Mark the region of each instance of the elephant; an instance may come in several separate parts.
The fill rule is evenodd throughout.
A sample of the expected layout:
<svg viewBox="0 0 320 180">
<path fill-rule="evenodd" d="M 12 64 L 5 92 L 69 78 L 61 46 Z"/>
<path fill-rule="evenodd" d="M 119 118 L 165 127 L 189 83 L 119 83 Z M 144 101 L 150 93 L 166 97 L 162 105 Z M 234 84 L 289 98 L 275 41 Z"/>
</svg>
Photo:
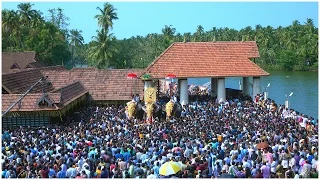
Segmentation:
<svg viewBox="0 0 320 180">
<path fill-rule="evenodd" d="M 145 103 L 147 104 L 143 107 L 142 107 L 146 114 L 147 121 L 150 123 L 151 123 L 153 118 L 158 116 L 158 113 L 161 108 L 161 106 L 157 103 Z"/>
<path fill-rule="evenodd" d="M 174 103 L 171 101 L 170 101 L 165 105 L 166 117 L 169 119 L 173 118 L 171 117 L 179 118 L 181 117 L 182 109 L 182 105 L 178 102 Z"/>
<path fill-rule="evenodd" d="M 127 103 L 127 118 L 129 119 L 136 118 L 140 120 L 144 119 L 143 118 L 144 112 L 143 108 L 143 104 L 142 102 L 138 102 L 136 103 L 132 101 L 131 101 Z"/>
<path fill-rule="evenodd" d="M 127 103 L 127 118 L 129 119 L 136 118 L 139 120 L 143 120 L 145 112 L 146 114 L 147 112 L 147 117 L 150 117 L 151 115 L 154 117 L 158 117 L 159 109 L 160 111 L 161 107 L 158 103 L 151 104 L 151 106 L 147 104 L 146 106 L 143 105 L 143 101 L 142 103 L 141 101 L 137 103 L 131 101 Z"/>
</svg>

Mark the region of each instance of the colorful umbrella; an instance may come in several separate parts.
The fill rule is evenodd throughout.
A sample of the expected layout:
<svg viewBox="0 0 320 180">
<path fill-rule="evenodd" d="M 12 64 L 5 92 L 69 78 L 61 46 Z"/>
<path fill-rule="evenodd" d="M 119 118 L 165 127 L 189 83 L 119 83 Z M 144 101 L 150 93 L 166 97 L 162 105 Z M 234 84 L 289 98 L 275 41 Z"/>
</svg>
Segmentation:
<svg viewBox="0 0 320 180">
<path fill-rule="evenodd" d="M 128 75 L 127 73 L 127 78 L 132 79 L 132 83 L 134 86 L 133 79 L 136 79 L 137 78 L 137 74 L 133 73 L 129 73 Z M 131 96 L 132 94 L 132 87 L 131 89 Z"/>
<path fill-rule="evenodd" d="M 143 75 L 142 75 L 141 79 L 144 80 L 149 80 L 153 77 L 149 74 L 145 74 Z"/>
<path fill-rule="evenodd" d="M 265 149 L 269 147 L 269 144 L 266 142 L 262 142 L 256 145 L 257 150 L 258 149 Z"/>
<path fill-rule="evenodd" d="M 167 176 L 175 174 L 181 170 L 181 166 L 178 162 L 170 161 L 171 162 L 167 162 L 162 165 L 159 170 L 159 174 L 165 176 Z"/>
<path fill-rule="evenodd" d="M 176 78 L 176 75 L 173 74 L 171 73 L 167 75 L 165 79 L 172 79 Z"/>
<path fill-rule="evenodd" d="M 130 73 L 127 75 L 127 79 L 128 78 L 132 79 L 137 78 L 137 74 L 133 73 Z"/>
</svg>

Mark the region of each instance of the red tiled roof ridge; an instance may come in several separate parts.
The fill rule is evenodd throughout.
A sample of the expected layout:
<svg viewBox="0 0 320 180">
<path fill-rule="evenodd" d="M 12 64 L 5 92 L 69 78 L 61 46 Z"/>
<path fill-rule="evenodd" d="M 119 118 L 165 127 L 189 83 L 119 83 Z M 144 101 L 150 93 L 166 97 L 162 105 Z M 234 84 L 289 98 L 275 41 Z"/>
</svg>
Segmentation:
<svg viewBox="0 0 320 180">
<path fill-rule="evenodd" d="M 80 70 L 84 71 L 89 70 L 104 71 L 108 72 L 111 71 L 128 71 L 132 70 L 134 71 L 145 70 L 140 68 L 123 69 L 100 69 L 93 67 L 82 68 L 80 67 L 75 67 L 70 70 L 71 71 L 75 71 Z"/>
<path fill-rule="evenodd" d="M 66 70 L 67 70 L 65 66 L 61 65 L 57 65 L 53 66 L 49 66 L 38 68 L 39 70 L 43 70 L 55 68 L 60 67 L 65 69 Z"/>
<path fill-rule="evenodd" d="M 97 68 L 95 67 L 89 67 L 85 68 L 79 67 L 74 67 L 69 71 L 76 71 L 83 70 L 81 71 L 88 70 L 97 70 Z"/>
<path fill-rule="evenodd" d="M 78 83 L 81 84 L 81 87 L 82 85 L 83 87 L 86 91 L 88 90 L 84 87 L 86 86 L 83 86 L 83 85 L 81 82 L 82 81 L 77 80 L 79 81 L 75 81 L 65 86 L 59 88 L 52 91 L 52 93 L 60 92 L 62 90 L 74 85 Z"/>
<path fill-rule="evenodd" d="M 18 94 L 2 94 L 2 96 L 20 96 L 24 95 L 20 93 Z M 27 94 L 27 96 L 36 96 L 44 94 L 42 93 L 31 93 Z M 49 95 L 53 95 L 62 94 L 60 92 L 45 92 Z"/>
<path fill-rule="evenodd" d="M 48 66 L 39 68 L 25 69 L 20 71 L 7 73 L 3 73 L 2 75 L 10 75 L 15 74 L 24 73 L 32 71 L 40 71 L 41 75 L 42 74 L 41 70 L 53 70 L 53 71 L 57 69 L 53 69 L 59 67 L 63 67 L 66 69 L 64 70 L 68 70 L 62 65 L 57 65 L 55 66 Z"/>
<path fill-rule="evenodd" d="M 207 42 L 175 42 L 172 44 L 213 44 L 217 43 L 215 44 L 220 43 L 245 43 L 249 42 L 252 43 L 256 43 L 256 41 L 211 41 Z"/>
</svg>

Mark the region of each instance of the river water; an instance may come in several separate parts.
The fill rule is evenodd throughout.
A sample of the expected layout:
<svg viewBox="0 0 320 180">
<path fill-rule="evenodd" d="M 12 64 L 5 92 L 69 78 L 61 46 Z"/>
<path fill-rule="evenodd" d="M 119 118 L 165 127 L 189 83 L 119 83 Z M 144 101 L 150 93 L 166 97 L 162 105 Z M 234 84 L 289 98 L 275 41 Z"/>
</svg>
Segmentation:
<svg viewBox="0 0 320 180">
<path fill-rule="evenodd" d="M 267 86 L 269 82 L 271 86 L 267 89 L 268 93 L 268 97 L 274 100 L 278 104 L 284 104 L 286 99 L 285 94 L 289 95 L 293 91 L 293 95 L 289 98 L 290 108 L 294 109 L 299 112 L 318 119 L 318 72 L 296 72 L 270 71 L 270 76 L 262 77 L 260 83 L 261 91 L 262 93 Z M 228 88 L 239 89 L 239 83 L 240 77 L 236 77 L 234 78 L 226 78 L 226 87 Z M 188 84 L 201 85 L 206 83 L 211 80 L 208 78 L 188 78 Z M 252 83 L 252 78 L 250 78 L 250 82 Z"/>
</svg>

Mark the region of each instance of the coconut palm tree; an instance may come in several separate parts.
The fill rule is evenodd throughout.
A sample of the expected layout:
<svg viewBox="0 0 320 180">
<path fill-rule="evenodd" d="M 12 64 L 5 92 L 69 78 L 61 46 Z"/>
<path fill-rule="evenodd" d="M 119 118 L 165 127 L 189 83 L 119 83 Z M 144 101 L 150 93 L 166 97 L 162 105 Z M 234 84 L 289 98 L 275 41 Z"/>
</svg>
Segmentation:
<svg viewBox="0 0 320 180">
<path fill-rule="evenodd" d="M 109 35 L 104 32 L 104 30 L 99 30 L 101 31 L 97 31 L 97 36 L 92 37 L 95 39 L 91 42 L 89 49 L 88 47 L 88 60 L 90 65 L 93 65 L 100 69 L 104 68 L 108 68 L 111 63 L 111 59 L 113 56 L 113 54 L 117 52 L 117 50 L 114 45 L 115 38 L 113 34 L 109 34 Z"/>
<path fill-rule="evenodd" d="M 108 33 L 110 28 L 111 30 L 113 27 L 113 20 L 117 20 L 118 19 L 116 11 L 118 9 L 116 9 L 109 3 L 105 3 L 103 9 L 99 8 L 101 7 L 97 7 L 97 10 L 101 11 L 100 12 L 100 14 L 96 15 L 95 18 L 98 19 L 98 24 L 102 29 L 104 33 Z"/>
<path fill-rule="evenodd" d="M 6 9 L 2 11 L 2 28 L 3 36 L 2 34 L 3 42 L 10 47 L 16 47 L 17 45 L 17 40 L 15 35 L 19 32 L 18 29 L 20 27 L 19 24 L 19 17 L 16 11 L 10 10 L 6 10 Z"/>
<path fill-rule="evenodd" d="M 204 31 L 204 30 L 203 26 L 199 25 L 197 27 L 196 33 L 195 31 L 194 35 L 196 39 L 196 41 L 200 42 L 203 41 L 203 37 L 202 39 Z"/>
<path fill-rule="evenodd" d="M 84 39 L 81 34 L 82 33 L 81 29 L 80 31 L 76 29 L 72 29 L 71 31 L 70 29 L 69 39 L 69 43 L 71 50 L 72 65 L 74 68 L 75 63 L 74 58 L 75 50 L 76 52 L 79 48 L 83 47 L 84 41 Z"/>
<path fill-rule="evenodd" d="M 173 26 L 171 25 L 165 25 L 165 26 L 162 30 L 163 35 L 166 37 L 171 37 L 169 38 L 173 37 L 176 31 L 176 29 L 171 27 Z"/>
<path fill-rule="evenodd" d="M 29 3 L 20 3 L 18 6 L 18 13 L 19 13 L 21 18 L 21 22 L 26 26 L 30 27 L 31 25 L 31 21 L 35 15 L 39 13 L 37 11 L 32 9 L 33 4 Z"/>
</svg>

